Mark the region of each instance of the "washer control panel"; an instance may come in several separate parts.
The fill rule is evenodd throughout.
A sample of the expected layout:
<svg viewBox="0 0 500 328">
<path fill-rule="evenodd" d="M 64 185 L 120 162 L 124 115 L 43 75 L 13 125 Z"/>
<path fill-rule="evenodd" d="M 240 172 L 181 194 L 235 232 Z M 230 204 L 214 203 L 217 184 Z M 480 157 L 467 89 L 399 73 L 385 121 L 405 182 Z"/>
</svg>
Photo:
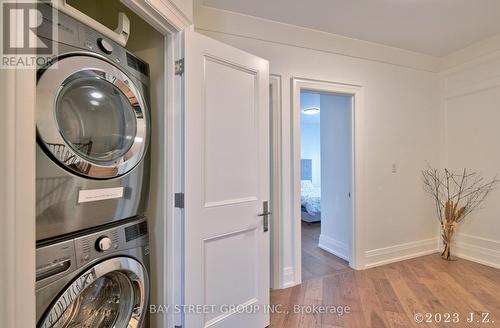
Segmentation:
<svg viewBox="0 0 500 328">
<path fill-rule="evenodd" d="M 74 239 L 77 266 L 81 267 L 94 260 L 116 251 L 142 246 L 147 243 L 147 224 L 146 219 L 142 221 L 137 221 L 117 227 L 104 230 L 91 234 L 80 237 Z M 129 230 L 140 230 L 140 226 L 145 227 L 141 233 L 136 235 L 136 238 L 129 238 Z"/>
<path fill-rule="evenodd" d="M 73 271 L 101 258 L 106 257 L 118 251 L 123 250 L 140 247 L 148 245 L 148 236 L 147 221 L 145 218 L 114 227 L 87 234 L 76 238 L 38 247 L 36 251 L 36 275 L 37 287 L 47 284 Z"/>
</svg>

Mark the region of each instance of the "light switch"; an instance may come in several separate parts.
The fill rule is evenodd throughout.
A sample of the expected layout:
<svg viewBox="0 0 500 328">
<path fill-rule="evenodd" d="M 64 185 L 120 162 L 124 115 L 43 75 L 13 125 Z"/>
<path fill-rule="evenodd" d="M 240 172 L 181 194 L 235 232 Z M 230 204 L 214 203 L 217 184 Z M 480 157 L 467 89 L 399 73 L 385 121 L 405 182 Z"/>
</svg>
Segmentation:
<svg viewBox="0 0 500 328">
<path fill-rule="evenodd" d="M 397 173 L 397 168 L 396 163 L 393 163 L 392 166 L 392 173 Z"/>
</svg>

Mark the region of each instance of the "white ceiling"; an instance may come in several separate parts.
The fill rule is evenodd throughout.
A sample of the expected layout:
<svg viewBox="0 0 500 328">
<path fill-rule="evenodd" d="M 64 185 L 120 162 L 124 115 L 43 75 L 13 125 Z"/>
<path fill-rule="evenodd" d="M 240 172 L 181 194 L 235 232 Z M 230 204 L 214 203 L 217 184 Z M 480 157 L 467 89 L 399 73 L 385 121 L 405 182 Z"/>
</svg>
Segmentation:
<svg viewBox="0 0 500 328">
<path fill-rule="evenodd" d="M 469 45 L 500 33 L 500 0 L 306 0 L 203 0 L 204 5 L 309 28 L 413 51 L 440 57 L 461 49 Z"/>
</svg>

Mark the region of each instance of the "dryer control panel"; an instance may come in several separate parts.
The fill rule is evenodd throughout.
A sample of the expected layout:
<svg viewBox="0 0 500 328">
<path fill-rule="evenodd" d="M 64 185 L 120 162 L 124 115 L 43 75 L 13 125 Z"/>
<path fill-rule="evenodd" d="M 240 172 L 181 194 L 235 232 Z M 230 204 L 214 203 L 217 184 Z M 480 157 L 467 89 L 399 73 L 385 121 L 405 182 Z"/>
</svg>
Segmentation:
<svg viewBox="0 0 500 328">
<path fill-rule="evenodd" d="M 116 65 L 126 69 L 130 73 L 147 85 L 149 85 L 149 65 L 136 56 L 132 54 L 119 44 L 104 36 L 99 32 L 62 12 L 57 12 L 57 21 L 52 21 L 52 12 L 53 8 L 48 4 L 41 3 L 39 8 L 44 20 L 47 24 L 43 24 L 37 31 L 37 35 L 54 43 L 55 49 L 67 45 L 95 53 L 105 57 Z M 54 40 L 54 30 L 57 30 L 57 38 Z"/>
</svg>

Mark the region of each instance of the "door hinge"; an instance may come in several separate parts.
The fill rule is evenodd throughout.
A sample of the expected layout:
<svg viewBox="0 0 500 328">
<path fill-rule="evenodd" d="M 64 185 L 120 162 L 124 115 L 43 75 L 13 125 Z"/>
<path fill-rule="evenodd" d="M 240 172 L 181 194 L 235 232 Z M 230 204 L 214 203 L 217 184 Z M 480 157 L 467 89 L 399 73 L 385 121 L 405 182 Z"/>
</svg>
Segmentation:
<svg viewBox="0 0 500 328">
<path fill-rule="evenodd" d="M 183 75 L 184 73 L 184 58 L 175 61 L 175 75 Z"/>
<path fill-rule="evenodd" d="M 184 193 L 175 193 L 175 208 L 178 208 L 183 209 L 184 207 Z"/>
</svg>

